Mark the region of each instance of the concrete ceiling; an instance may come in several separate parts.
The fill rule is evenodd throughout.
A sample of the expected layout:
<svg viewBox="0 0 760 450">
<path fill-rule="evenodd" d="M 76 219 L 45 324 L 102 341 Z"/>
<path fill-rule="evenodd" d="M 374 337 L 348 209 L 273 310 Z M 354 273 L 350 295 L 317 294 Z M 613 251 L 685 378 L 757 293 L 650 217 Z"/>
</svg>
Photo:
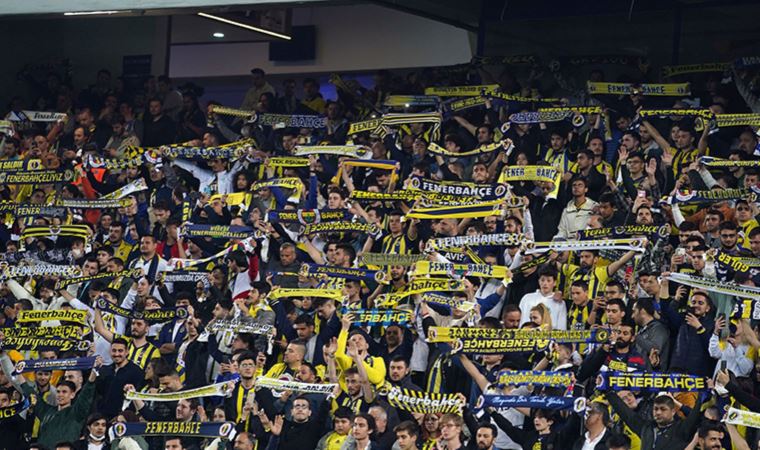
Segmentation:
<svg viewBox="0 0 760 450">
<path fill-rule="evenodd" d="M 265 8 L 276 6 L 286 6 L 295 7 L 299 5 L 307 5 L 321 2 L 324 0 L 126 0 L 31 0 L 23 1 L 12 0 L 0 2 L 0 16 L 41 15 L 58 15 L 67 12 L 110 11 L 128 11 L 123 14 L 171 14 L 173 10 L 182 10 L 206 8 L 216 9 L 229 7 L 237 9 L 244 8 L 248 9 Z"/>
</svg>

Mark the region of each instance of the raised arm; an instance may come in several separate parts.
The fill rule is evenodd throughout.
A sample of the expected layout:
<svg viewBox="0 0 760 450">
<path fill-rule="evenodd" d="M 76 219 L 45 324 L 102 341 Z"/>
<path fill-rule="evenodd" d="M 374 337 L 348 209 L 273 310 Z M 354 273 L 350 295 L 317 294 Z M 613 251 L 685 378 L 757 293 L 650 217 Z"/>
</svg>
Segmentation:
<svg viewBox="0 0 760 450">
<path fill-rule="evenodd" d="M 607 272 L 608 276 L 612 276 L 619 270 L 629 261 L 635 256 L 636 252 L 634 251 L 629 251 L 624 254 L 621 258 L 613 262 L 607 266 Z"/>
<path fill-rule="evenodd" d="M 651 125 L 648 121 L 644 120 L 642 123 L 642 125 L 649 133 L 653 138 L 659 147 L 665 152 L 669 152 L 670 147 L 670 143 L 663 137 L 655 127 Z"/>
<path fill-rule="evenodd" d="M 114 333 L 109 330 L 106 326 L 102 318 L 102 316 L 99 310 L 95 308 L 94 313 L 94 327 L 96 332 L 109 342 L 113 342 L 115 337 Z"/>
<path fill-rule="evenodd" d="M 490 383 L 466 355 L 460 353 L 459 358 L 463 366 L 467 372 L 473 379 L 479 387 L 481 391 L 485 392 Z"/>
</svg>

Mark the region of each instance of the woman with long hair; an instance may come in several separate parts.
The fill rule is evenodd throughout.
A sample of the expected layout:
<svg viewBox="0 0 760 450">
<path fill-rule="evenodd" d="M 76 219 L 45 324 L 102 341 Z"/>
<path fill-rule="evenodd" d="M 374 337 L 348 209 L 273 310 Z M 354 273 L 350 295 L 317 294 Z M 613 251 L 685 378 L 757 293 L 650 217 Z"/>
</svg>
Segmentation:
<svg viewBox="0 0 760 450">
<path fill-rule="evenodd" d="M 420 425 L 421 433 L 420 438 L 422 450 L 426 450 L 435 448 L 439 438 L 440 438 L 440 430 L 439 425 L 441 414 L 437 413 L 430 413 L 421 415 L 416 414 L 414 415 Z"/>
<path fill-rule="evenodd" d="M 551 314 L 548 308 L 543 304 L 539 304 L 530 309 L 530 321 L 536 325 L 539 328 L 543 330 L 552 330 L 552 325 Z"/>
</svg>

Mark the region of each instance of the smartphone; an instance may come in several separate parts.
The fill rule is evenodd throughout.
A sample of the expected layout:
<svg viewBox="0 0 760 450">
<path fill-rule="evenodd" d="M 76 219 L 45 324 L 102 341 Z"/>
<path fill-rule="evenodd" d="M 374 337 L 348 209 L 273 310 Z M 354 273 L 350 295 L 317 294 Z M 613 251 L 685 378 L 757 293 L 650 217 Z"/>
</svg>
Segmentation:
<svg viewBox="0 0 760 450">
<path fill-rule="evenodd" d="M 637 197 L 644 198 L 646 197 L 646 191 L 642 190 L 637 190 Z"/>
</svg>

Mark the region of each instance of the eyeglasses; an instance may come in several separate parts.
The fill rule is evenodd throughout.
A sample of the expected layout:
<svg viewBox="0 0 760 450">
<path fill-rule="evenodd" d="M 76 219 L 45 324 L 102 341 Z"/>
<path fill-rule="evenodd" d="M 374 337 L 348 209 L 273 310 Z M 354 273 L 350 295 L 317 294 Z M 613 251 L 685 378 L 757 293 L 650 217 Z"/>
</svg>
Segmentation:
<svg viewBox="0 0 760 450">
<path fill-rule="evenodd" d="M 243 363 L 238 365 L 240 366 L 238 367 L 243 368 L 251 368 L 255 367 L 255 364 L 253 363 Z"/>
</svg>

